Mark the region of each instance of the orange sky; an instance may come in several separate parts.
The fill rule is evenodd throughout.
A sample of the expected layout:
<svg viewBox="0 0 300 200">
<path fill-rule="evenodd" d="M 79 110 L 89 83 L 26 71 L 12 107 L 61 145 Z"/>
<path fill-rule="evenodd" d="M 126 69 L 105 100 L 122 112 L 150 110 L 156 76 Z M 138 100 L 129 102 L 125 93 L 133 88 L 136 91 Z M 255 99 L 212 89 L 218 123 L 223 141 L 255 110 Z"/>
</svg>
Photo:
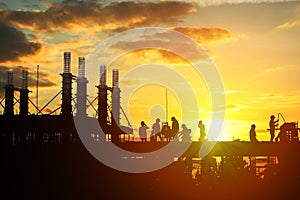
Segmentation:
<svg viewBox="0 0 300 200">
<path fill-rule="evenodd" d="M 201 1 L 202 3 L 195 1 L 142 1 L 136 2 L 120 1 L 108 1 L 103 4 L 87 1 L 81 2 L 73 0 L 52 2 L 46 1 L 40 1 L 36 4 L 13 1 L 0 1 L 0 13 L 1 45 L 0 49 L 1 87 L 5 84 L 6 70 L 13 68 L 15 72 L 15 85 L 19 84 L 17 76 L 20 72 L 18 66 L 28 69 L 31 77 L 30 82 L 33 91 L 29 96 L 35 103 L 35 68 L 39 63 L 41 72 L 41 83 L 39 104 L 43 105 L 53 97 L 60 89 L 63 51 L 72 51 L 72 73 L 77 74 L 78 56 L 88 56 L 102 41 L 109 37 L 126 30 L 151 26 L 161 27 L 180 32 L 195 40 L 198 44 L 204 48 L 215 65 L 223 81 L 226 100 L 226 118 L 224 128 L 220 140 L 230 140 L 234 139 L 248 140 L 248 134 L 251 124 L 256 123 L 258 140 L 269 140 L 269 135 L 267 131 L 270 114 L 282 113 L 287 122 L 299 121 L 299 112 L 300 92 L 298 80 L 300 69 L 299 45 L 300 25 L 300 2 L 294 1 L 250 1 Z M 196 140 L 199 129 L 191 126 L 202 119 L 208 128 L 211 121 L 211 97 L 204 78 L 194 72 L 187 62 L 175 54 L 155 49 L 148 49 L 126 53 L 112 63 L 111 68 L 119 68 L 122 80 L 120 84 L 122 91 L 122 105 L 126 110 L 132 124 L 136 127 L 142 119 L 151 126 L 157 116 L 165 121 L 165 87 L 155 84 L 137 88 L 131 97 L 126 94 L 126 87 L 135 87 L 137 83 L 141 83 L 140 77 L 125 79 L 127 74 L 131 68 L 149 64 L 164 65 L 181 74 L 195 92 L 198 106 L 196 115 L 192 114 L 186 123 L 190 124 Z M 169 91 L 169 116 L 176 115 L 181 120 L 180 115 L 187 111 L 181 109 L 180 101 L 187 101 L 189 97 L 183 97 Z M 93 99 L 96 93 L 94 85 L 89 84 L 89 98 Z M 60 97 L 48 107 L 53 110 L 59 103 Z M 99 66 L 87 66 L 87 68 L 94 69 Z M 171 81 L 167 76 L 162 78 Z M 284 120 L 280 118 L 280 125 Z M 172 44 L 176 47 L 176 41 Z"/>
</svg>

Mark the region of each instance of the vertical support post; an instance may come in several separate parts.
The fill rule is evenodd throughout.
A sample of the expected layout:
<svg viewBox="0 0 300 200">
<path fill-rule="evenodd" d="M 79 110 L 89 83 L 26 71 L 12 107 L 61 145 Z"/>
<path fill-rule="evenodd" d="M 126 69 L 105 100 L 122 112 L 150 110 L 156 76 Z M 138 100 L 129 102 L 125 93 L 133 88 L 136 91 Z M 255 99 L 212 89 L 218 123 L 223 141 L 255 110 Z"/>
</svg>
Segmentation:
<svg viewBox="0 0 300 200">
<path fill-rule="evenodd" d="M 106 66 L 100 66 L 100 84 L 101 85 L 97 86 L 98 90 L 98 120 L 101 127 L 105 134 L 109 133 L 108 132 L 108 114 L 107 109 L 108 111 L 107 94 L 108 88 L 106 84 Z"/>
<path fill-rule="evenodd" d="M 8 71 L 7 76 L 7 83 L 5 87 L 5 105 L 4 114 L 8 116 L 13 116 L 14 114 L 14 92 L 13 77 L 13 73 L 12 71 Z"/>
<path fill-rule="evenodd" d="M 23 116 L 27 116 L 28 114 L 28 92 L 29 94 L 28 85 L 28 71 L 24 70 L 22 70 L 22 87 L 20 91 L 20 115 Z"/>
<path fill-rule="evenodd" d="M 106 67 L 107 66 L 104 65 L 100 66 L 100 85 L 106 85 Z"/>
<path fill-rule="evenodd" d="M 61 74 L 63 80 L 62 81 L 62 102 L 61 115 L 66 116 L 71 116 L 72 114 L 72 106 L 71 102 L 72 98 L 72 75 L 70 72 L 71 56 L 71 52 L 64 52 L 64 69 L 63 74 Z"/>
<path fill-rule="evenodd" d="M 115 69 L 111 72 L 113 72 L 112 76 L 112 117 L 111 115 L 113 133 L 112 136 L 112 141 L 114 142 L 118 142 L 118 138 L 120 133 L 120 127 L 119 129 L 120 123 L 120 91 L 121 93 L 119 86 L 119 71 L 116 69 Z"/>
<path fill-rule="evenodd" d="M 168 122 L 168 90 L 166 87 L 166 120 L 164 121 Z"/>
<path fill-rule="evenodd" d="M 63 132 L 62 141 L 64 143 L 71 143 L 75 139 L 76 135 L 73 136 L 73 134 L 72 130 L 66 130 L 65 127 L 71 127 L 72 121 L 71 123 L 72 115 L 72 80 L 73 76 L 70 70 L 71 66 L 71 52 L 64 52 L 64 67 L 62 75 L 61 73 L 62 79 L 62 97 L 61 114 L 62 120 L 64 120 L 65 121 L 64 128 L 65 131 Z"/>
<path fill-rule="evenodd" d="M 76 80 L 77 84 L 77 91 L 76 95 L 77 99 L 76 106 L 76 115 L 82 117 L 86 117 L 87 115 L 86 110 L 87 104 L 86 106 L 87 92 L 87 85 L 88 81 L 86 77 L 85 76 L 85 58 L 83 57 L 79 57 L 78 60 L 78 76 Z"/>
<path fill-rule="evenodd" d="M 120 91 L 121 93 L 119 86 L 119 71 L 117 70 L 113 70 L 112 89 L 112 109 L 113 121 L 117 124 L 115 125 L 120 125 Z"/>
<path fill-rule="evenodd" d="M 39 103 L 38 89 L 39 85 L 39 65 L 37 65 L 37 69 L 36 80 L 36 100 L 37 114 L 39 113 L 38 103 Z"/>
</svg>

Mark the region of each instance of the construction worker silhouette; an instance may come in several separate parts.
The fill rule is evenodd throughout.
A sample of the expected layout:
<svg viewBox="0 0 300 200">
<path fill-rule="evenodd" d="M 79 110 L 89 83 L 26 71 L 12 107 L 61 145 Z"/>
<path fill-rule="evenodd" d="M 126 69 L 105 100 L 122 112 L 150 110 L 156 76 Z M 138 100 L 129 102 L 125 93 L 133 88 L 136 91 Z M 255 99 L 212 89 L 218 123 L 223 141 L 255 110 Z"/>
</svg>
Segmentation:
<svg viewBox="0 0 300 200">
<path fill-rule="evenodd" d="M 152 125 L 152 129 L 150 137 L 150 141 L 157 141 L 157 136 L 159 136 L 160 132 L 160 120 L 161 119 L 157 118 L 155 123 Z"/>
<path fill-rule="evenodd" d="M 200 136 L 199 141 L 201 141 L 201 142 L 205 140 L 206 135 L 205 126 L 202 122 L 201 119 L 198 124 L 198 126 L 200 129 Z"/>
<path fill-rule="evenodd" d="M 182 131 L 180 131 L 179 136 L 180 137 L 182 137 L 182 142 L 191 142 L 191 134 L 190 136 L 191 132 L 191 129 L 188 129 L 185 124 L 182 124 Z"/>
<path fill-rule="evenodd" d="M 250 132 L 249 130 L 250 142 L 258 142 L 256 137 L 256 133 L 255 128 L 256 128 L 255 124 L 252 124 L 251 127 Z"/>
<path fill-rule="evenodd" d="M 270 118 L 269 124 L 270 130 L 269 128 L 270 132 L 270 137 L 271 135 L 270 141 L 273 142 L 275 135 L 275 129 L 278 125 L 279 118 L 278 120 L 275 120 L 275 116 L 273 115 L 271 115 Z"/>
<path fill-rule="evenodd" d="M 146 129 L 147 131 L 148 127 L 143 120 L 142 122 L 141 120 L 141 126 L 139 128 L 139 135 L 142 142 L 146 142 L 147 140 L 147 134 Z"/>
<path fill-rule="evenodd" d="M 171 116 L 172 126 L 171 133 L 171 137 L 169 138 L 170 140 L 173 136 L 174 140 L 178 140 L 176 133 L 177 134 L 179 130 L 179 124 L 176 118 L 173 116 L 172 118 Z"/>
</svg>

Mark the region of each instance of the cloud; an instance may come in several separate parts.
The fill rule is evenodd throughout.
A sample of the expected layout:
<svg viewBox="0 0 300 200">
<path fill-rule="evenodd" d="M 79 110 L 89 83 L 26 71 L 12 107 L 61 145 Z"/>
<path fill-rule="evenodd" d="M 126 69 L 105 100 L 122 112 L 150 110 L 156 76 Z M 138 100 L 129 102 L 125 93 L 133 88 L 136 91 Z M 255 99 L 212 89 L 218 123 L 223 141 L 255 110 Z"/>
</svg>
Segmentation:
<svg viewBox="0 0 300 200">
<path fill-rule="evenodd" d="M 176 55 L 176 54 L 166 50 L 160 49 L 152 49 L 151 48 L 147 49 L 139 50 L 131 52 L 132 54 L 130 61 L 131 59 L 131 62 L 134 58 L 136 61 L 138 57 L 139 59 L 138 63 L 139 62 L 148 63 L 152 63 L 171 64 L 179 63 L 181 64 L 185 64 L 189 61 L 187 61 L 182 57 L 179 56 L 181 55 Z M 129 45 L 131 44 L 129 43 L 128 43 Z"/>
<path fill-rule="evenodd" d="M 125 86 L 132 86 L 136 85 L 140 83 L 140 81 L 136 79 L 123 79 L 120 81 L 120 85 L 121 84 Z"/>
<path fill-rule="evenodd" d="M 80 1 L 68 0 L 61 3 L 51 3 L 45 11 L 27 11 L 5 10 L 0 11 L 0 21 L 5 21 L 21 28 L 26 28 L 32 30 L 40 31 L 44 32 L 55 31 L 63 29 L 71 29 L 75 26 L 83 26 L 85 27 L 95 25 L 109 30 L 118 31 L 139 26 L 154 25 L 170 23 L 176 23 L 181 21 L 177 17 L 196 11 L 196 7 L 193 3 L 161 1 L 163 2 L 147 2 L 149 3 L 141 2 L 114 2 L 108 5 L 99 4 L 95 1 Z"/>
<path fill-rule="evenodd" d="M 219 28 L 206 28 L 184 27 L 176 27 L 172 29 L 179 32 L 180 32 L 189 36 L 193 38 L 200 44 L 206 43 L 219 41 L 221 40 L 228 39 L 233 37 L 233 33 L 225 29 Z"/>
<path fill-rule="evenodd" d="M 289 66 L 275 66 L 273 67 L 269 67 L 261 70 L 258 72 L 261 72 L 264 76 L 269 73 L 279 72 L 283 70 L 287 67 Z"/>
<path fill-rule="evenodd" d="M 238 111 L 247 107 L 244 106 L 239 104 L 225 104 L 227 105 L 220 106 L 218 107 L 218 111 L 227 111 L 225 112 L 232 111 Z"/>
<path fill-rule="evenodd" d="M 22 66 L 18 66 L 13 68 L 13 82 L 14 86 L 18 88 L 21 88 L 22 76 L 22 70 L 27 70 L 28 72 L 28 86 L 30 87 L 34 87 L 36 84 L 36 76 L 34 71 L 28 68 Z M 42 71 L 40 71 L 39 74 L 39 87 L 47 87 L 56 86 L 56 83 L 52 81 L 51 76 L 48 72 Z M 10 67 L 0 65 L 0 96 L 3 96 L 5 90 L 2 88 L 6 85 L 7 81 L 6 79 L 7 75 L 8 70 L 12 70 Z"/>
<path fill-rule="evenodd" d="M 152 32 L 148 31 L 140 34 L 142 29 L 135 32 L 140 32 L 139 37 L 134 39 L 126 39 L 129 37 L 122 38 L 109 46 L 115 54 L 118 50 L 122 52 L 144 49 L 146 53 L 147 52 L 152 51 L 146 55 L 153 55 L 161 59 L 157 61 L 162 61 L 170 63 L 186 63 L 186 61 L 194 61 L 205 60 L 209 58 L 205 50 L 199 47 L 198 43 L 174 31 L 167 29 L 162 29 L 159 31 Z M 138 52 L 144 57 L 146 56 Z"/>
<path fill-rule="evenodd" d="M 224 92 L 226 93 L 224 94 L 228 95 L 232 94 L 236 94 L 238 92 L 235 90 L 229 90 Z"/>
<path fill-rule="evenodd" d="M 126 51 L 133 49 L 138 49 L 141 47 L 145 47 L 144 50 L 139 50 L 143 52 L 137 52 L 136 54 L 148 59 L 149 53 L 154 58 L 158 59 L 156 63 L 158 62 L 177 63 L 186 63 L 186 59 L 195 60 L 208 59 L 208 57 L 203 50 L 200 55 L 196 48 L 196 47 L 184 41 L 180 41 L 172 40 L 168 41 L 155 39 L 144 39 L 146 40 L 128 41 L 122 41 L 118 42 L 111 47 L 119 50 Z M 176 51 L 178 54 L 177 56 Z"/>
<path fill-rule="evenodd" d="M 36 11 L 40 9 L 40 6 L 37 4 L 33 4 L 29 5 L 25 5 L 26 8 L 36 10 Z"/>
<path fill-rule="evenodd" d="M 177 55 L 169 51 L 165 51 L 157 49 L 155 50 L 159 55 L 160 53 L 160 55 L 164 60 L 165 61 L 168 63 L 186 63 L 189 61 L 187 61 L 183 58 L 179 56 L 181 55 Z"/>
<path fill-rule="evenodd" d="M 235 110 L 236 109 L 240 109 L 240 106 L 235 104 L 228 104 L 227 106 L 226 104 L 226 109 L 231 109 Z"/>
<path fill-rule="evenodd" d="M 263 94 L 255 98 L 251 101 L 246 104 L 248 104 L 252 106 L 261 105 L 265 105 L 262 107 L 259 108 L 261 109 L 268 109 L 281 108 L 279 109 L 286 108 L 295 108 L 295 106 L 299 104 L 299 96 L 300 98 L 299 92 L 294 92 L 296 93 L 269 93 Z"/>
<path fill-rule="evenodd" d="M 194 0 L 190 0 L 187 2 L 193 2 L 197 3 L 201 6 L 203 7 L 210 6 L 230 5 L 245 4 L 249 4 L 249 3 L 253 4 L 268 3 L 274 3 L 289 2 L 293 2 L 296 0 L 212 0 L 204 0 L 198 1 Z"/>
<path fill-rule="evenodd" d="M 276 27 L 276 29 L 282 30 L 283 29 L 287 29 L 291 28 L 298 27 L 300 26 L 300 21 L 298 18 L 297 20 L 293 20 L 293 21 L 286 22 Z"/>
<path fill-rule="evenodd" d="M 3 2 L 0 2 L 0 9 L 6 9 L 7 8 L 7 4 Z"/>
<path fill-rule="evenodd" d="M 277 30 L 281 31 L 295 28 L 300 27 L 300 6 L 299 4 L 294 8 L 295 9 L 291 11 L 292 15 L 289 20 L 287 20 L 283 22 L 275 27 L 275 30 Z"/>
<path fill-rule="evenodd" d="M 41 44 L 39 43 L 31 42 L 27 40 L 24 33 L 20 31 L 13 27 L 6 25 L 8 24 L 2 23 L 0 21 L 0 42 L 1 46 L 0 51 L 0 62 L 11 60 L 18 60 L 19 57 L 24 56 L 33 55 L 37 53 L 41 48 Z"/>
</svg>

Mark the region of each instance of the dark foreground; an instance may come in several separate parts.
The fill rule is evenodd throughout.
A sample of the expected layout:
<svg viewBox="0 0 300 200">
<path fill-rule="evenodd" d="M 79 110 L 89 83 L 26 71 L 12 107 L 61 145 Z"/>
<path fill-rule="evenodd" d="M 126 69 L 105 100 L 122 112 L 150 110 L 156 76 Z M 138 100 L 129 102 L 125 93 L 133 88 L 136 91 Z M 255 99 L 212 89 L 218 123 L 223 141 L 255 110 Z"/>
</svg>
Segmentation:
<svg viewBox="0 0 300 200">
<path fill-rule="evenodd" d="M 299 152 L 287 152 L 276 169 L 262 180 L 246 174 L 227 174 L 228 176 L 220 181 L 213 181 L 213 178 L 206 182 L 204 181 L 192 179 L 190 173 L 185 172 L 186 164 L 181 162 L 175 162 L 169 166 L 160 170 L 154 172 L 141 174 L 133 174 L 117 171 L 105 166 L 91 156 L 82 145 L 76 144 L 63 145 L 53 144 L 45 144 L 43 145 L 21 145 L 13 147 L 1 147 L 0 157 L 1 161 L 0 181 L 1 181 L 0 199 L 116 199 L 288 199 L 298 199 L 300 178 L 300 171 L 298 162 Z"/>
</svg>

